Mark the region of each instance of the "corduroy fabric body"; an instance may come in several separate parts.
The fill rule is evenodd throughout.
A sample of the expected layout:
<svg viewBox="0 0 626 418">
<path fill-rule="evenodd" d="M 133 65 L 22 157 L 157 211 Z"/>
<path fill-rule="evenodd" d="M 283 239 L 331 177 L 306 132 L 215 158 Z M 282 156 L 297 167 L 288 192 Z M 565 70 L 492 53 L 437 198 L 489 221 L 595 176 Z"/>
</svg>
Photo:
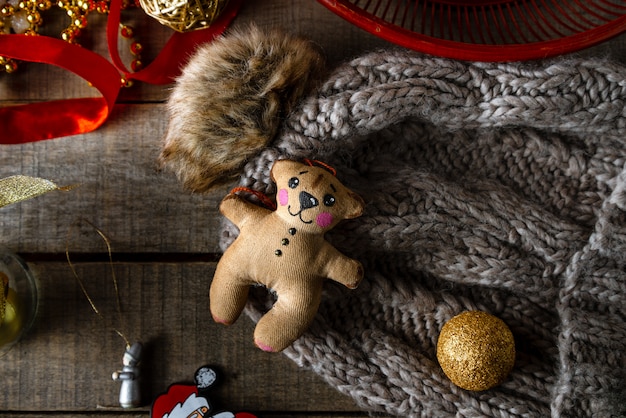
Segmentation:
<svg viewBox="0 0 626 418">
<path fill-rule="evenodd" d="M 365 277 L 359 289 L 350 291 L 328 282 L 318 314 L 310 329 L 284 353 L 298 364 L 311 369 L 367 410 L 408 417 L 542 417 L 626 417 L 626 127 L 626 68 L 603 61 L 568 60 L 520 64 L 465 63 L 424 57 L 408 51 L 386 51 L 365 55 L 335 69 L 321 88 L 288 117 L 275 141 L 246 165 L 240 184 L 271 194 L 274 190 L 268 172 L 276 158 L 318 158 L 336 166 L 341 181 L 363 197 L 367 205 L 363 217 L 342 223 L 327 237 L 336 247 L 365 265 Z M 453 385 L 440 370 L 435 354 L 438 335 L 444 323 L 460 312 L 476 308 L 502 318 L 515 335 L 517 358 L 513 371 L 502 385 L 484 392 L 468 392 Z M 272 300 L 265 292 L 256 291 L 246 311 L 256 321 Z M 228 247 L 238 230 L 225 221 L 221 246 Z"/>
</svg>

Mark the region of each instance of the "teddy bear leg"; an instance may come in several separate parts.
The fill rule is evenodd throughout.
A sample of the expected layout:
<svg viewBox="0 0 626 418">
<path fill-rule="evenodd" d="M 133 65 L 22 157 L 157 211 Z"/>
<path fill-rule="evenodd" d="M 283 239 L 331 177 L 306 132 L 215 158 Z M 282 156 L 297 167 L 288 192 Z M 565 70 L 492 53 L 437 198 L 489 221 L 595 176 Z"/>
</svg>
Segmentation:
<svg viewBox="0 0 626 418">
<path fill-rule="evenodd" d="M 217 269 L 210 288 L 210 310 L 213 318 L 216 322 L 228 325 L 234 323 L 244 309 L 247 299 L 249 291 L 249 284 L 241 278 L 220 268 Z"/>
<path fill-rule="evenodd" d="M 254 337 L 255 343 L 260 349 L 270 352 L 278 352 L 284 350 L 305 332 L 313 320 L 320 302 L 320 296 L 309 302 L 295 306 L 288 306 L 281 302 L 280 295 L 278 300 L 272 308 L 260 319 L 255 328 Z M 289 298 L 293 302 L 294 299 Z"/>
</svg>

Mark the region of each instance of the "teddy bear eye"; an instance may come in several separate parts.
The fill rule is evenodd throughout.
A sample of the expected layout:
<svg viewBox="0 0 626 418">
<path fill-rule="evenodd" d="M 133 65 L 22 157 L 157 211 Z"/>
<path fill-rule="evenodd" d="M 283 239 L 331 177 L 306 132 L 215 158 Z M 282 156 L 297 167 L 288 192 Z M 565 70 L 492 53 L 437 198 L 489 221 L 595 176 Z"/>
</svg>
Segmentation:
<svg viewBox="0 0 626 418">
<path fill-rule="evenodd" d="M 299 184 L 299 179 L 296 177 L 292 177 L 294 178 L 289 179 L 288 184 L 289 187 L 293 189 L 295 189 Z"/>
<path fill-rule="evenodd" d="M 334 196 L 330 194 L 326 194 L 324 197 L 323 201 L 325 206 L 329 206 L 329 207 L 334 205 L 336 200 Z"/>
</svg>

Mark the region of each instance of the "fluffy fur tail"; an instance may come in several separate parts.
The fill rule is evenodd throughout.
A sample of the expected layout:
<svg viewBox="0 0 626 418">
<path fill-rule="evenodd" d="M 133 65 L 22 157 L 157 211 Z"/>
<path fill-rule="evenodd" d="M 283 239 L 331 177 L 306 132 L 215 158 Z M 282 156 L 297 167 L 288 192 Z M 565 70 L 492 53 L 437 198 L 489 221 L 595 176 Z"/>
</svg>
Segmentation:
<svg viewBox="0 0 626 418">
<path fill-rule="evenodd" d="M 321 79 L 325 65 L 319 49 L 309 41 L 275 30 L 264 32 L 253 25 L 245 30 L 235 31 L 201 47 L 190 60 L 177 80 L 168 103 L 169 123 L 162 151 L 159 159 L 162 166 L 175 172 L 186 188 L 197 192 L 207 191 L 235 180 L 247 160 L 269 144 L 275 135 L 282 120 L 294 107 L 301 97 L 309 91 Z"/>
</svg>

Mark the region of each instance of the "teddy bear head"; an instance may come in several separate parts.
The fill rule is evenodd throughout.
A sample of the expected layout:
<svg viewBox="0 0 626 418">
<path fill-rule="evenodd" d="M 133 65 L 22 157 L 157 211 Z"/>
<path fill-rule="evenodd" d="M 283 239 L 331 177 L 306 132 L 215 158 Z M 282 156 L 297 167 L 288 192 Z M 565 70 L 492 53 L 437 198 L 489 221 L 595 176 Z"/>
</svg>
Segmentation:
<svg viewBox="0 0 626 418">
<path fill-rule="evenodd" d="M 302 231 L 312 233 L 323 233 L 331 229 L 341 220 L 356 218 L 363 213 L 364 203 L 361 198 L 338 181 L 334 174 L 325 168 L 288 160 L 279 160 L 274 163 L 271 172 L 271 178 L 276 183 L 277 191 L 277 208 L 276 213 L 288 224 Z"/>
</svg>

